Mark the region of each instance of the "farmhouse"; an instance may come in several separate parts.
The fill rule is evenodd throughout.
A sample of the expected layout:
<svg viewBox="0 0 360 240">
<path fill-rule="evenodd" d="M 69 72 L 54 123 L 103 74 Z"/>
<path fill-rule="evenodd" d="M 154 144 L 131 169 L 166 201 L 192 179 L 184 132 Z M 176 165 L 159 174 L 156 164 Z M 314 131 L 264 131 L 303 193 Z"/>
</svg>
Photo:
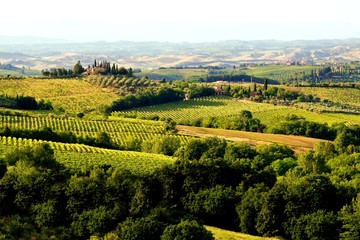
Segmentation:
<svg viewBox="0 0 360 240">
<path fill-rule="evenodd" d="M 259 92 L 252 92 L 249 94 L 251 95 L 249 96 L 254 98 L 261 95 L 263 93 Z"/>
</svg>

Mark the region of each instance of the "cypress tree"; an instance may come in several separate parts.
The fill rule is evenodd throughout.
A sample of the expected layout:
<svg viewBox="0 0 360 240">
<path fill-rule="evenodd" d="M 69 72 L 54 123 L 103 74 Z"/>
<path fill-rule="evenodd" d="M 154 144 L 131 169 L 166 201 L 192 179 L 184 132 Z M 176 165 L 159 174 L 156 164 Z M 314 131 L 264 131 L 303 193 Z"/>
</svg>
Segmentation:
<svg viewBox="0 0 360 240">
<path fill-rule="evenodd" d="M 264 86 L 265 92 L 268 88 L 268 80 L 266 77 L 264 80 Z"/>
</svg>

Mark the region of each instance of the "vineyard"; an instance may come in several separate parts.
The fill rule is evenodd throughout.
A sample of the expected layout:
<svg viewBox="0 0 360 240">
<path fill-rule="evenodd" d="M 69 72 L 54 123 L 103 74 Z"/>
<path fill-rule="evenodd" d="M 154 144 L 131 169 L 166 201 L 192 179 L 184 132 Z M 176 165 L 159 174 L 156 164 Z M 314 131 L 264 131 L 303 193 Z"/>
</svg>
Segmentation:
<svg viewBox="0 0 360 240">
<path fill-rule="evenodd" d="M 61 108 L 65 110 L 65 112 L 71 113 L 88 112 L 101 109 L 105 105 L 109 105 L 118 98 L 117 95 L 110 90 L 105 88 L 100 88 L 82 80 L 74 79 L 40 79 L 26 78 L 28 79 L 16 80 L 0 80 L 0 94 L 5 94 L 9 96 L 14 96 L 21 95 L 34 97 L 38 100 L 42 99 L 46 100 L 50 100 L 55 109 L 57 110 Z"/>
<path fill-rule="evenodd" d="M 275 123 L 289 115 L 294 114 L 314 122 L 333 124 L 339 122 L 360 123 L 360 118 L 357 114 L 352 117 L 346 118 L 347 114 L 322 113 L 321 114 L 316 111 L 308 111 L 288 106 L 274 106 L 273 104 L 259 103 L 249 101 L 239 100 L 228 97 L 219 96 L 217 97 L 211 97 L 196 99 L 180 102 L 165 104 L 143 108 L 139 108 L 135 110 L 131 111 L 114 112 L 113 116 L 135 116 L 139 115 L 146 118 L 149 118 L 153 116 L 158 116 L 161 118 L 172 118 L 179 124 L 187 124 L 198 119 L 205 119 L 210 117 L 223 116 L 231 116 L 239 114 L 243 110 L 248 110 L 252 112 L 254 117 L 258 118 L 263 124 L 268 125 Z"/>
<path fill-rule="evenodd" d="M 167 82 L 168 81 L 180 80 L 183 79 L 187 81 L 190 80 L 195 80 L 195 81 L 201 78 L 206 78 L 206 75 L 208 71 L 208 69 L 158 69 L 154 70 L 149 70 L 141 71 L 143 72 L 136 74 L 140 77 L 142 77 L 147 76 L 149 79 L 154 80 L 159 80 L 165 78 Z"/>
<path fill-rule="evenodd" d="M 27 146 L 31 147 L 41 143 L 48 143 L 55 152 L 56 159 L 68 167 L 75 170 L 85 170 L 94 167 L 104 165 L 109 165 L 120 168 L 139 173 L 145 173 L 153 171 L 155 169 L 165 165 L 173 163 L 176 159 L 164 155 L 138 152 L 113 150 L 88 146 L 80 144 L 71 144 L 45 141 L 30 139 L 25 139 L 10 137 L 6 137 L 0 136 L 0 156 L 4 154 L 8 151 L 14 148 L 27 147 Z"/>
<path fill-rule="evenodd" d="M 301 87 L 301 92 L 307 95 L 311 94 L 324 100 L 329 100 L 333 102 L 336 102 L 345 104 L 354 105 L 360 107 L 360 89 L 352 88 L 333 88 L 307 87 L 303 87 L 302 89 Z"/>
<path fill-rule="evenodd" d="M 131 111 L 114 112 L 113 116 L 133 116 L 139 115 L 145 117 L 150 117 L 156 115 L 162 118 L 171 118 L 180 124 L 181 124 L 201 118 L 205 118 L 215 116 L 230 116 L 238 114 L 243 110 L 248 110 L 254 113 L 257 112 L 271 111 L 280 108 L 285 108 L 281 106 L 276 106 L 269 104 L 260 104 L 248 101 L 237 100 L 227 97 L 220 96 L 218 97 L 208 97 L 195 99 L 191 100 L 160 105 L 142 108 Z"/>
<path fill-rule="evenodd" d="M 111 138 L 113 142 L 119 145 L 125 145 L 129 139 L 136 139 L 144 141 L 156 138 L 160 138 L 166 134 L 162 125 L 162 122 L 143 120 L 133 119 L 118 119 L 115 121 L 96 121 L 76 119 L 66 119 L 47 117 L 15 116 L 8 116 L 0 115 L 0 127 L 8 127 L 11 129 L 21 129 L 32 130 L 41 129 L 47 127 L 56 132 L 71 132 L 78 136 L 89 137 L 96 137 L 99 132 L 106 132 Z M 188 137 L 177 135 L 173 135 L 180 139 L 180 142 L 187 142 Z"/>
</svg>

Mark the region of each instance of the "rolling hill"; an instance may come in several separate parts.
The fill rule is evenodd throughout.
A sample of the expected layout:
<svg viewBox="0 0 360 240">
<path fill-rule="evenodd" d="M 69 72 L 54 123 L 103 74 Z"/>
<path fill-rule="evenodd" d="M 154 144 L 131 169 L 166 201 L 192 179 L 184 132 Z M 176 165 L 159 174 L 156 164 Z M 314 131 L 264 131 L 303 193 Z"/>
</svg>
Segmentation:
<svg viewBox="0 0 360 240">
<path fill-rule="evenodd" d="M 18 67 L 23 66 L 41 70 L 45 68 L 58 67 L 71 68 L 78 59 L 84 66 L 91 65 L 94 59 L 111 61 L 122 65 L 146 69 L 151 68 L 178 66 L 192 66 L 205 65 L 230 66 L 236 65 L 242 62 L 260 62 L 283 63 L 296 61 L 310 64 L 322 62 L 338 61 L 343 62 L 360 60 L 360 39 L 319 40 L 279 41 L 273 40 L 251 41 L 242 41 L 238 40 L 198 43 L 140 42 L 119 41 L 115 42 L 102 42 L 74 43 L 63 41 L 46 41 L 40 44 L 36 39 L 25 44 L 23 40 L 19 39 L 8 38 L 0 42 L 0 63 L 10 63 Z"/>
</svg>

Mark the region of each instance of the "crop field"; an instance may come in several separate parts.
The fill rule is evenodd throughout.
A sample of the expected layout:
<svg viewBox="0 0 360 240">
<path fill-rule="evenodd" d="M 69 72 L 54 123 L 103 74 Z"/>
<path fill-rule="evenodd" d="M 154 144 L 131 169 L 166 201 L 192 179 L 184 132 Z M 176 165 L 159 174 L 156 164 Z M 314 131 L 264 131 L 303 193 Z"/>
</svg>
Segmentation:
<svg viewBox="0 0 360 240">
<path fill-rule="evenodd" d="M 210 97 L 190 100 L 188 101 L 165 104 L 137 109 L 132 111 L 114 112 L 113 116 L 139 115 L 144 117 L 148 117 L 156 115 L 165 118 L 171 118 L 179 124 L 185 124 L 194 120 L 217 116 L 230 116 L 239 114 L 243 110 L 248 110 L 252 112 L 254 117 L 259 118 L 262 123 L 266 125 L 272 124 L 284 119 L 287 116 L 293 114 L 303 117 L 309 121 L 332 124 L 342 122 L 347 122 L 351 124 L 360 123 L 360 116 L 337 113 L 318 113 L 292 107 L 284 106 L 275 106 L 271 104 L 253 102 L 249 101 L 233 99 L 229 97 L 217 96 L 219 97 Z"/>
<path fill-rule="evenodd" d="M 115 121 L 107 121 L 85 120 L 69 118 L 69 119 L 47 117 L 15 116 L 8 116 L 0 115 L 0 127 L 8 127 L 12 129 L 23 129 L 32 130 L 41 129 L 45 127 L 49 127 L 56 132 L 72 132 L 76 135 L 85 137 L 87 136 L 92 137 L 96 137 L 99 132 L 106 132 L 111 137 L 112 141 L 120 145 L 124 145 L 129 138 L 143 140 L 150 140 L 156 138 L 160 138 L 165 135 L 162 125 L 162 122 L 134 119 L 126 119 L 122 118 Z M 188 137 L 178 135 L 174 135 L 182 142 L 187 141 Z"/>
<path fill-rule="evenodd" d="M 6 94 L 10 96 L 14 96 L 21 95 L 34 97 L 38 100 L 42 99 L 46 100 L 50 100 L 55 109 L 63 108 L 66 112 L 71 113 L 88 112 L 97 110 L 105 105 L 110 105 L 113 101 L 117 99 L 117 95 L 110 90 L 98 87 L 82 80 L 72 79 L 51 79 L 49 80 L 28 78 L 23 80 L 0 80 L 0 94 Z"/>
<path fill-rule="evenodd" d="M 139 173 L 148 173 L 164 165 L 171 164 L 175 161 L 175 158 L 159 154 L 154 154 L 141 152 L 125 151 L 113 150 L 94 147 L 78 144 L 71 144 L 29 139 L 25 139 L 10 137 L 0 137 L 0 156 L 5 154 L 8 151 L 15 148 L 19 148 L 29 146 L 34 146 L 40 143 L 47 142 L 51 147 L 54 150 L 56 159 L 71 169 L 78 170 L 85 170 L 89 168 L 104 165 L 109 165 L 120 168 Z"/>
</svg>

